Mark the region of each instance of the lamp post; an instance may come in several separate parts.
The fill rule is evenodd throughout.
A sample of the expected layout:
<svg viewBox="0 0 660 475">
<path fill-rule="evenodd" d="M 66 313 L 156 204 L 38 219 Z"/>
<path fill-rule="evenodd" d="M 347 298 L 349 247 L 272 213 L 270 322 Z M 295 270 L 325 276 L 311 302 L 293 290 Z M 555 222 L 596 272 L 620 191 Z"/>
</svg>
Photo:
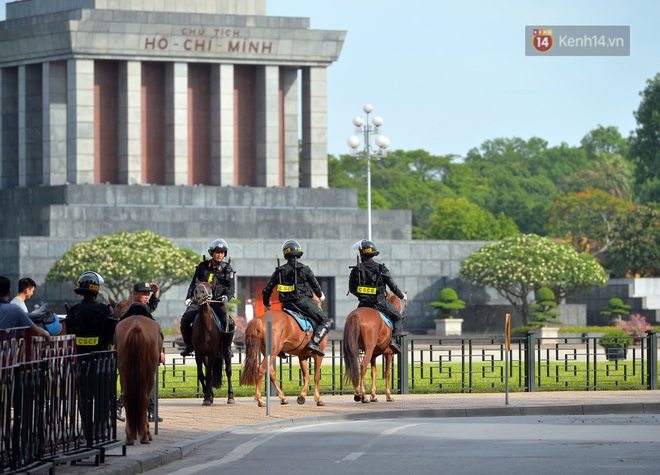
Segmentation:
<svg viewBox="0 0 660 475">
<path fill-rule="evenodd" d="M 371 195 L 371 161 L 372 157 L 379 158 L 387 156 L 386 150 L 389 145 L 389 139 L 380 133 L 380 128 L 383 122 L 382 118 L 378 116 L 374 116 L 370 125 L 369 120 L 369 116 L 373 109 L 372 104 L 365 104 L 363 110 L 367 116 L 364 120 L 362 117 L 357 116 L 352 120 L 355 127 L 355 133 L 348 138 L 348 144 L 351 149 L 351 154 L 357 158 L 364 157 L 367 162 L 367 197 L 368 219 L 368 240 L 372 241 Z M 364 136 L 363 146 L 360 151 L 361 141 L 360 136 Z M 372 137 L 375 137 L 375 148 L 372 144 Z"/>
</svg>

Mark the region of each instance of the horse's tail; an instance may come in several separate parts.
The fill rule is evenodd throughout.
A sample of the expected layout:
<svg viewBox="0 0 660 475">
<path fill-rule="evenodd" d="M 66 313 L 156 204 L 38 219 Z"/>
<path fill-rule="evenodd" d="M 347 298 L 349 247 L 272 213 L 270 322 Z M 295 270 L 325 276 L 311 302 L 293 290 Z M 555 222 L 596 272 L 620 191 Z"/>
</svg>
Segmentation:
<svg viewBox="0 0 660 475">
<path fill-rule="evenodd" d="M 223 357 L 222 354 L 217 356 L 214 364 L 213 373 L 213 377 L 212 384 L 213 388 L 217 389 L 221 388 L 222 384 Z M 225 351 L 221 347 L 221 352 Z"/>
<path fill-rule="evenodd" d="M 264 342 L 265 336 L 261 318 L 255 318 L 249 322 L 245 332 L 245 339 L 246 357 L 242 374 L 240 380 L 241 385 L 249 385 L 256 386 L 259 382 L 259 358 L 261 351 L 262 340 Z"/>
<path fill-rule="evenodd" d="M 133 323 L 126 333 L 124 352 L 124 358 L 135 363 L 126 365 L 125 368 L 130 374 L 125 375 L 125 380 L 131 383 L 122 386 L 122 391 L 126 413 L 126 419 L 137 425 L 136 430 L 141 433 L 139 425 L 142 417 L 147 413 L 149 401 L 149 395 L 153 386 L 156 363 L 149 364 L 153 356 L 151 351 L 146 349 L 145 345 L 149 340 L 144 327 Z"/>
<path fill-rule="evenodd" d="M 351 313 L 347 318 L 344 328 L 343 341 L 343 354 L 346 368 L 345 383 L 351 382 L 355 388 L 359 388 L 360 382 L 359 353 L 360 321 L 357 314 Z"/>
</svg>

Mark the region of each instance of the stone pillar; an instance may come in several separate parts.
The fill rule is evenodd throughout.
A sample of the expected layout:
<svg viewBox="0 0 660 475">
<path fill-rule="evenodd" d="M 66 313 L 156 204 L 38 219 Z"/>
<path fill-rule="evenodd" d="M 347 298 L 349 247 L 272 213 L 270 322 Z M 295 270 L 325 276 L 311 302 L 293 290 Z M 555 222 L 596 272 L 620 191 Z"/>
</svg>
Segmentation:
<svg viewBox="0 0 660 475">
<path fill-rule="evenodd" d="M 291 68 L 281 68 L 281 78 L 283 119 L 282 124 L 283 128 L 281 149 L 283 149 L 284 163 L 284 186 L 295 188 L 299 187 L 299 109 L 298 70 Z"/>
<path fill-rule="evenodd" d="M 214 185 L 229 186 L 235 185 L 235 159 L 234 136 L 234 66 L 230 64 L 212 65 L 212 85 L 211 89 L 212 111 L 212 170 L 213 178 L 212 182 Z"/>
<path fill-rule="evenodd" d="M 52 186 L 65 184 L 67 180 L 67 69 L 65 61 L 45 62 L 42 67 L 43 109 L 43 185 Z"/>
<path fill-rule="evenodd" d="M 27 117 L 26 119 L 27 75 L 26 66 L 22 65 L 18 67 L 18 157 L 18 187 L 26 187 L 27 152 L 26 147 L 26 129 Z"/>
<path fill-rule="evenodd" d="M 257 110 L 256 123 L 257 145 L 256 149 L 257 163 L 257 184 L 264 187 L 283 186 L 283 164 L 280 159 L 279 138 L 280 123 L 279 106 L 279 68 L 275 66 L 264 66 L 258 70 L 257 79 Z"/>
<path fill-rule="evenodd" d="M 302 186 L 308 188 L 328 188 L 327 156 L 327 72 L 325 67 L 303 67 L 302 100 Z"/>
<path fill-rule="evenodd" d="M 167 65 L 166 90 L 166 124 L 167 134 L 166 159 L 166 184 L 181 185 L 190 185 L 188 165 L 188 68 L 186 63 L 176 62 Z"/>
<path fill-rule="evenodd" d="M 94 60 L 68 59 L 67 64 L 67 181 L 73 184 L 85 184 L 94 183 L 94 64 Z"/>
<path fill-rule="evenodd" d="M 18 186 L 18 99 L 18 68 L 13 67 L 9 68 L 0 69 L 0 177 L 1 179 L 0 188 L 12 188 Z"/>
<path fill-rule="evenodd" d="M 127 61 L 120 64 L 119 111 L 119 125 L 118 129 L 119 141 L 119 183 L 124 184 L 143 184 L 143 174 L 142 145 L 141 141 L 142 135 L 141 113 L 142 101 L 141 93 L 142 75 L 142 67 L 140 61 Z"/>
</svg>

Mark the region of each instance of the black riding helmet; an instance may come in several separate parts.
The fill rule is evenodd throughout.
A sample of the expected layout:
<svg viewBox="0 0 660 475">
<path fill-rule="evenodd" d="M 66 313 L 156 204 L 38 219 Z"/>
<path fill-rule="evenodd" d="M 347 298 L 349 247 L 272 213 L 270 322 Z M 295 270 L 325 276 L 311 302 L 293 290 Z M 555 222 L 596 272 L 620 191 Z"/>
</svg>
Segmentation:
<svg viewBox="0 0 660 475">
<path fill-rule="evenodd" d="M 213 256 L 213 252 L 220 251 L 225 253 L 226 257 L 228 253 L 228 246 L 226 241 L 222 239 L 215 239 L 211 244 L 208 250 L 208 252 L 211 257 Z"/>
<path fill-rule="evenodd" d="M 285 259 L 296 258 L 300 258 L 303 254 L 302 248 L 298 242 L 294 240 L 288 240 L 283 244 L 282 249 L 283 254 Z"/>
<path fill-rule="evenodd" d="M 74 293 L 81 295 L 86 295 L 97 296 L 100 289 L 100 285 L 104 282 L 103 278 L 97 273 L 93 271 L 86 271 L 78 278 L 76 289 L 74 289 Z"/>
<path fill-rule="evenodd" d="M 365 239 L 362 239 L 354 244 L 353 249 L 357 252 L 359 256 L 364 257 L 374 257 L 380 254 L 373 242 Z"/>
</svg>

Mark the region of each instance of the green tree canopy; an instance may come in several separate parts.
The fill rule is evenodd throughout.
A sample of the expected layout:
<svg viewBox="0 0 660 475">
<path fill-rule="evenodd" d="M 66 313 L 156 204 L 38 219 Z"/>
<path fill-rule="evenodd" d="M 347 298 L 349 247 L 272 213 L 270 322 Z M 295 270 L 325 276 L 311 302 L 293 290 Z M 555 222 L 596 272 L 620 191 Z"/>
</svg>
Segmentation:
<svg viewBox="0 0 660 475">
<path fill-rule="evenodd" d="M 132 292 L 133 283 L 140 281 L 153 282 L 159 284 L 161 295 L 173 286 L 188 282 L 200 257 L 192 250 L 179 248 L 167 239 L 147 230 L 132 233 L 120 232 L 110 236 L 100 236 L 94 239 L 74 245 L 55 263 L 46 276 L 46 282 L 56 284 L 67 282 L 75 282 L 83 272 L 91 270 L 100 274 L 105 281 L 104 286 L 115 300 L 126 299 Z"/>
<path fill-rule="evenodd" d="M 457 240 L 497 240 L 520 233 L 518 228 L 513 220 L 502 214 L 496 216 L 464 198 L 446 198 L 439 202 L 431 218 L 431 226 L 428 236 L 432 239 Z"/>
<path fill-rule="evenodd" d="M 561 302 L 565 297 L 581 290 L 586 290 L 595 285 L 603 286 L 606 282 L 606 274 L 598 262 L 589 254 L 579 253 L 570 245 L 532 234 L 512 236 L 496 243 L 485 245 L 478 251 L 462 261 L 459 273 L 460 277 L 478 286 L 493 288 L 514 306 L 521 316 L 525 325 L 531 320 L 530 299 L 533 292 L 542 287 L 548 287 L 554 291 L 557 301 Z"/>
<path fill-rule="evenodd" d="M 621 216 L 615 225 L 612 233 L 614 243 L 606 252 L 605 264 L 613 273 L 617 277 L 660 277 L 660 211 L 647 206 L 636 206 L 627 216 Z"/>
<path fill-rule="evenodd" d="M 634 114 L 638 126 L 630 140 L 630 156 L 636 166 L 635 175 L 639 192 L 643 194 L 640 201 L 645 202 L 649 201 L 660 202 L 660 151 L 660 72 L 653 78 L 648 80 L 645 88 L 640 94 L 642 99 L 638 109 Z"/>
<path fill-rule="evenodd" d="M 604 191 L 597 189 L 590 189 L 582 192 L 564 195 L 555 200 L 549 207 L 550 220 L 547 226 L 550 236 L 564 238 L 572 243 L 579 252 L 588 252 L 594 255 L 604 251 L 613 243 L 614 237 L 611 229 L 617 220 L 628 213 L 635 207 L 630 203 L 619 199 Z"/>
</svg>

